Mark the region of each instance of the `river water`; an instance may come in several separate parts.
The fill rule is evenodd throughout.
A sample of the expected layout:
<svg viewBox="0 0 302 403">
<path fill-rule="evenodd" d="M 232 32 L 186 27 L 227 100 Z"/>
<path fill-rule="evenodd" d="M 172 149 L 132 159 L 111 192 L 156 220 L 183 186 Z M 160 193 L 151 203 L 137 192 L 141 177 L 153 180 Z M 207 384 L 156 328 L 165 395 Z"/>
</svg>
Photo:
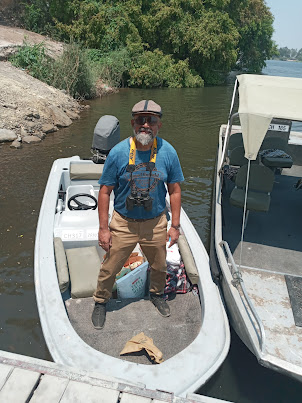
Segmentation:
<svg viewBox="0 0 302 403">
<path fill-rule="evenodd" d="M 153 99 L 163 107 L 163 125 L 160 135 L 170 142 L 178 152 L 185 178 L 182 188 L 183 206 L 207 249 L 209 249 L 212 187 L 219 126 L 227 120 L 233 88 L 231 76 L 229 85 L 225 86 L 196 89 L 157 89 L 150 90 L 126 89 L 102 99 L 89 102 L 91 108 L 82 113 L 81 118 L 70 127 L 48 136 L 42 143 L 34 145 L 26 145 L 20 150 L 12 150 L 5 144 L 0 147 L 0 206 L 1 210 L 0 233 L 0 349 L 43 359 L 51 360 L 41 331 L 35 298 L 33 275 L 34 244 L 35 232 L 40 206 L 51 165 L 55 159 L 75 155 L 89 158 L 94 127 L 101 116 L 105 114 L 115 115 L 120 121 L 122 139 L 131 135 L 130 120 L 130 111 L 133 104 L 142 99 Z M 222 366 L 206 385 L 200 389 L 200 393 L 218 398 L 239 402 L 301 402 L 302 384 L 260 366 L 233 331 L 229 355 Z M 302 63 L 274 61 L 268 61 L 264 74 L 302 77 Z"/>
</svg>

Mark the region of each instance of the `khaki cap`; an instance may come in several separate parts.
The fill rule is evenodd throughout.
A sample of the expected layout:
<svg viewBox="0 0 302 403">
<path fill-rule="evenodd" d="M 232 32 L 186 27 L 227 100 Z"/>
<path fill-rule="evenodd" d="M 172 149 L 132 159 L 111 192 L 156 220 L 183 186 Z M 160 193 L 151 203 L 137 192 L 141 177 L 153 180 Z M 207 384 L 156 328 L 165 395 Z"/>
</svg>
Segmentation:
<svg viewBox="0 0 302 403">
<path fill-rule="evenodd" d="M 132 115 L 138 114 L 140 113 L 151 114 L 156 115 L 160 117 L 162 116 L 162 111 L 160 105 L 159 105 L 152 100 L 142 100 L 134 105 L 132 109 Z"/>
</svg>

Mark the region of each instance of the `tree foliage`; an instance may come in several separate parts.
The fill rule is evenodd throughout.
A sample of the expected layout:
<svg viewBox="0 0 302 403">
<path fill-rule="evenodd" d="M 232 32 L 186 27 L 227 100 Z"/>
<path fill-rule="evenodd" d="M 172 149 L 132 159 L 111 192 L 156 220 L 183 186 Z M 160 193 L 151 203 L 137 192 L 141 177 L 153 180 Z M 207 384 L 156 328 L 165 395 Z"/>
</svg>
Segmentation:
<svg viewBox="0 0 302 403">
<path fill-rule="evenodd" d="M 130 86 L 197 86 L 203 84 L 203 80 L 209 84 L 216 84 L 222 81 L 225 75 L 235 66 L 255 72 L 260 72 L 266 61 L 275 51 L 275 46 L 272 40 L 273 26 L 273 17 L 264 0 L 47 0 L 26 0 L 24 11 L 24 21 L 28 24 L 28 28 L 43 31 L 47 30 L 61 39 L 68 41 L 73 40 L 82 43 L 85 47 L 98 50 L 102 56 L 99 61 L 103 68 L 105 59 L 113 69 L 112 60 L 119 59 L 119 72 L 115 79 L 120 76 L 121 82 Z M 39 10 L 40 21 L 35 10 Z"/>
<path fill-rule="evenodd" d="M 275 58 L 282 60 L 293 60 L 302 61 L 302 47 L 300 50 L 294 49 L 290 49 L 287 47 L 281 47 L 278 49 L 278 53 Z"/>
<path fill-rule="evenodd" d="M 296 59 L 296 60 L 301 61 L 302 61 L 302 48 L 297 52 Z"/>
<path fill-rule="evenodd" d="M 240 34 L 240 39 L 238 45 L 238 57 L 237 64 L 240 69 L 247 70 L 253 72 L 259 73 L 265 65 L 265 61 L 271 58 L 277 51 L 276 46 L 272 40 L 274 18 L 263 0 L 231 0 L 229 8 L 231 14 Z"/>
</svg>

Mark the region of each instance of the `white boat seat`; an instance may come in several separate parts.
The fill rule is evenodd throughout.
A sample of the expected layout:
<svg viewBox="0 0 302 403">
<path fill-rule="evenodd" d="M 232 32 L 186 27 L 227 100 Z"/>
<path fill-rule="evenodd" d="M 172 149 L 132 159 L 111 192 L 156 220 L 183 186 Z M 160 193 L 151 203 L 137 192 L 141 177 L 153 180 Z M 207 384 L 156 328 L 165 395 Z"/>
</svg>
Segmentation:
<svg viewBox="0 0 302 403">
<path fill-rule="evenodd" d="M 96 289 L 98 276 L 100 270 L 101 262 L 96 246 L 92 246 L 88 247 L 68 249 L 65 250 L 67 258 L 68 266 L 70 275 L 71 291 L 71 298 L 82 298 L 91 297 Z"/>
<path fill-rule="evenodd" d="M 54 240 L 54 246 L 56 265 L 58 280 L 59 286 L 61 293 L 62 293 L 68 290 L 70 283 L 68 267 L 64 248 L 62 240 L 60 237 L 55 237 Z"/>
<path fill-rule="evenodd" d="M 73 180 L 99 180 L 102 174 L 103 170 L 104 164 L 96 164 L 92 162 L 89 161 L 85 162 L 80 162 L 82 163 L 72 161 L 70 164 L 70 179 Z"/>
<path fill-rule="evenodd" d="M 101 264 L 101 260 L 99 255 L 95 246 L 68 249 L 64 249 L 63 243 L 60 237 L 55 237 L 54 242 L 57 272 L 58 280 L 61 293 L 65 292 L 71 284 L 71 298 L 82 298 L 91 297 L 96 289 L 98 276 Z"/>
<path fill-rule="evenodd" d="M 274 173 L 267 167 L 254 164 L 250 166 L 250 170 L 249 185 L 247 197 L 247 210 L 268 212 L 271 198 L 270 193 L 272 191 L 274 180 Z M 230 195 L 230 202 L 233 206 L 244 208 L 246 178 L 248 165 L 244 165 L 239 170 L 236 177 L 235 186 Z"/>
</svg>

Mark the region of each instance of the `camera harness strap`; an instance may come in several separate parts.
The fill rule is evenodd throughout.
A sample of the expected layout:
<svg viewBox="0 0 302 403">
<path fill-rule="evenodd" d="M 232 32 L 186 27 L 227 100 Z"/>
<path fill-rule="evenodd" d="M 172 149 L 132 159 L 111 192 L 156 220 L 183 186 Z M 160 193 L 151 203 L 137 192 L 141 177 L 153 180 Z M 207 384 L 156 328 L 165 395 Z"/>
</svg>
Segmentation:
<svg viewBox="0 0 302 403">
<path fill-rule="evenodd" d="M 134 183 L 132 175 L 135 169 L 136 147 L 136 139 L 132 138 L 129 155 L 129 163 L 127 167 L 127 171 L 130 172 L 131 176 L 130 182 L 131 192 L 133 192 L 134 188 Z M 147 165 L 146 169 L 150 172 L 147 193 L 151 192 L 150 191 L 151 179 L 151 175 L 155 165 L 157 153 L 157 138 L 155 137 L 153 141 L 150 158 L 149 162 Z"/>
</svg>

